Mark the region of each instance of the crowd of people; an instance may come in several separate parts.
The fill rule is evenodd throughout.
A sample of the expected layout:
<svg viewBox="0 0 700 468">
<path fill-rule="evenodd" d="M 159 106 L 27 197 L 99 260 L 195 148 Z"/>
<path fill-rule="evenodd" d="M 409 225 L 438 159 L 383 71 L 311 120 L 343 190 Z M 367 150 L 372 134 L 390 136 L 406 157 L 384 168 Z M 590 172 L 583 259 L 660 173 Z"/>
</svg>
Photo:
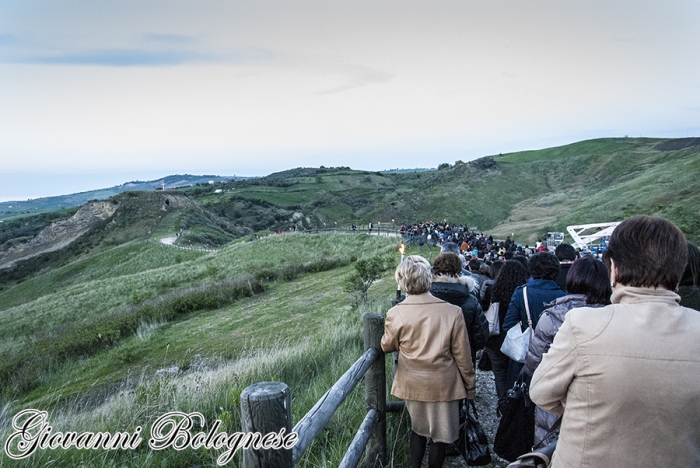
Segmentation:
<svg viewBox="0 0 700 468">
<path fill-rule="evenodd" d="M 432 264 L 419 255 L 408 256 L 399 266 L 394 276 L 408 297 L 387 312 L 382 349 L 399 355 L 391 394 L 404 399 L 411 419 L 410 455 L 412 468 L 421 467 L 429 438 L 428 467 L 437 468 L 443 464 L 449 445 L 457 439 L 459 428 L 459 401 L 474 398 L 477 355 L 490 361 L 500 408 L 513 384 L 529 383 L 529 396 L 536 405 L 534 426 L 522 429 L 534 431 L 534 448 L 556 444 L 552 467 L 595 466 L 700 466 L 700 252 L 674 224 L 661 218 L 635 216 L 621 223 L 613 232 L 602 258 L 578 253 L 571 245 L 561 244 L 552 253 L 538 243 L 532 248 L 514 243 L 510 238 L 501 242 L 463 226 L 451 226 L 446 223 L 425 223 L 401 227 L 404 236 L 437 236 L 442 250 Z M 516 362 L 500 351 L 508 331 L 514 327 L 533 329 L 524 363 Z M 491 333 L 484 313 L 497 303 L 498 334 Z"/>
</svg>

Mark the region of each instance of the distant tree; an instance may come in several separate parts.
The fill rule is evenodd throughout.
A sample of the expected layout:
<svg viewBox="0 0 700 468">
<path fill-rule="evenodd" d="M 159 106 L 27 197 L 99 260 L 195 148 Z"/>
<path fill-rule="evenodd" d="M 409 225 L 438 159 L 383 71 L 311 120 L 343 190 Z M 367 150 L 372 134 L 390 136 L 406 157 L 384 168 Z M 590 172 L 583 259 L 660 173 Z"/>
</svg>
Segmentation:
<svg viewBox="0 0 700 468">
<path fill-rule="evenodd" d="M 450 167 L 450 164 L 448 163 L 441 163 L 438 167 L 437 169 L 440 170 L 446 169 Z"/>
</svg>

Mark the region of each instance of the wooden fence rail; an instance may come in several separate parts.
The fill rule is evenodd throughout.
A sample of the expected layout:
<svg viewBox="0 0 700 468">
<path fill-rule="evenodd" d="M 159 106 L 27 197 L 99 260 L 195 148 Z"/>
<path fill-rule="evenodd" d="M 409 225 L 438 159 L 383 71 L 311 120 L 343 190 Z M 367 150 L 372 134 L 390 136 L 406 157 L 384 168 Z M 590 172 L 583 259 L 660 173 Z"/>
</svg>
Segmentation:
<svg viewBox="0 0 700 468">
<path fill-rule="evenodd" d="M 244 450 L 243 463 L 244 468 L 291 468 L 301 457 L 341 404 L 361 379 L 365 377 L 365 404 L 367 413 L 340 466 L 344 468 L 355 468 L 365 451 L 367 467 L 386 466 L 386 411 L 401 411 L 403 402 L 394 402 L 388 405 L 386 401 L 386 379 L 384 354 L 379 346 L 384 327 L 384 316 L 376 314 L 367 314 L 363 317 L 365 353 L 354 363 L 297 424 L 291 431 L 298 434 L 298 441 L 292 450 Z M 241 395 L 241 416 L 243 432 L 277 432 L 284 428 L 288 433 L 291 416 L 289 389 L 283 382 L 263 382 L 246 388 Z"/>
</svg>

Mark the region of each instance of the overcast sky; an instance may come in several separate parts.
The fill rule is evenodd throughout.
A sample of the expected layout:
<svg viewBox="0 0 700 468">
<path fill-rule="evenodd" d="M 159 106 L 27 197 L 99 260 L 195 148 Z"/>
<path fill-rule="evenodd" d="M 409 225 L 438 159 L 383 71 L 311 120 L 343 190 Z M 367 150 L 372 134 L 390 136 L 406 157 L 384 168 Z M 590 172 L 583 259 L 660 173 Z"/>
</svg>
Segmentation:
<svg viewBox="0 0 700 468">
<path fill-rule="evenodd" d="M 0 5 L 0 201 L 75 192 L 178 173 L 234 175 L 260 175 L 300 166 L 344 166 L 372 170 L 424 167 L 500 153 L 556 146 L 586 139 L 611 136 L 700 137 L 700 1 L 531 0 L 385 1 L 121 1 L 59 1 L 1 0 Z"/>
</svg>

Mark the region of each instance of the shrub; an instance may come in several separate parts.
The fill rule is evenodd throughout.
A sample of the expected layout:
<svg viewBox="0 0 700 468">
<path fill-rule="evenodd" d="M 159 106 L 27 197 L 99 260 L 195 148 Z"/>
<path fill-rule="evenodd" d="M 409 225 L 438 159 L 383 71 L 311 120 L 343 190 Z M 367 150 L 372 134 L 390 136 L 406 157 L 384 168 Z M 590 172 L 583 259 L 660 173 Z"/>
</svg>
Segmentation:
<svg viewBox="0 0 700 468">
<path fill-rule="evenodd" d="M 359 296 L 361 303 L 365 303 L 367 299 L 367 294 L 368 290 L 374 281 L 382 276 L 383 272 L 387 269 L 388 265 L 387 258 L 381 257 L 373 257 L 371 258 L 358 260 L 354 265 L 356 271 L 346 278 L 344 282 L 344 289 L 345 291 Z"/>
</svg>

